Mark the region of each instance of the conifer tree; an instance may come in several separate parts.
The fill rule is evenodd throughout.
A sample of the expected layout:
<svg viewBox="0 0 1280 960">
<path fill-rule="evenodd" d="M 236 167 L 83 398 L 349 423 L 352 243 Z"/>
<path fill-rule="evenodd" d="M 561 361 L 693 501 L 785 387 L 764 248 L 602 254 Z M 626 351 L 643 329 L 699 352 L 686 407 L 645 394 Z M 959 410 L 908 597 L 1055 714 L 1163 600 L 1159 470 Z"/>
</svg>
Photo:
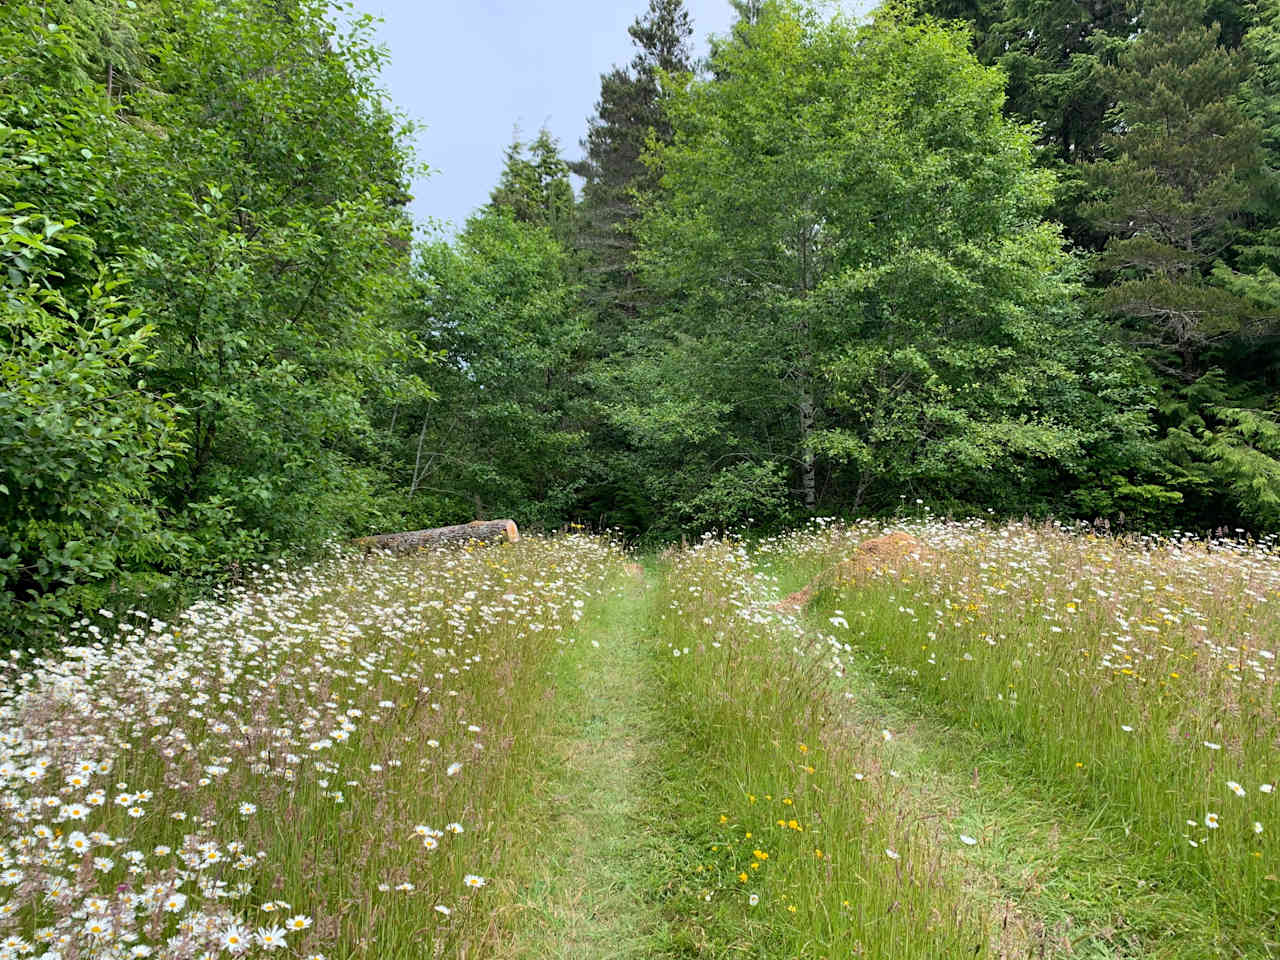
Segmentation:
<svg viewBox="0 0 1280 960">
<path fill-rule="evenodd" d="M 1255 72 L 1241 92 L 1245 111 L 1260 129 L 1263 160 L 1254 220 L 1250 229 L 1239 238 L 1232 259 L 1234 268 L 1220 263 L 1214 271 L 1215 276 L 1226 288 L 1255 303 L 1262 313 L 1259 333 L 1273 337 L 1280 332 L 1280 242 L 1280 152 L 1280 0 L 1260 0 L 1255 9 L 1255 22 L 1245 37 L 1244 48 L 1255 64 Z"/>
<path fill-rule="evenodd" d="M 653 190 L 657 179 L 640 160 L 650 134 L 660 143 L 670 142 L 671 128 L 664 115 L 659 75 L 689 73 L 693 67 L 689 43 L 694 28 L 682 0 L 650 0 L 648 9 L 628 30 L 638 51 L 628 67 L 617 67 L 601 77 L 601 95 L 582 146 L 586 155 L 572 167 L 584 180 L 578 243 L 589 254 L 596 277 L 595 294 L 602 309 L 634 313 L 640 292 L 629 265 L 635 245 L 632 228 L 636 214 L 636 193 Z"/>
<path fill-rule="evenodd" d="M 527 144 L 522 142 L 517 131 L 505 152 L 506 161 L 499 183 L 491 193 L 490 205 L 495 208 L 508 208 L 517 222 L 547 227 L 558 240 L 563 241 L 571 231 L 575 199 L 569 179 L 569 166 L 561 155 L 558 140 L 544 126 L 533 141 Z"/>
<path fill-rule="evenodd" d="M 935 16 L 966 21 L 972 30 L 974 52 L 983 64 L 998 65 L 1007 75 L 1005 114 L 1037 126 L 1042 162 L 1056 171 L 1062 182 L 1051 215 L 1062 221 L 1074 245 L 1100 250 L 1108 237 L 1081 215 L 1080 206 L 1090 195 L 1082 167 L 1105 157 L 1104 138 L 1110 127 L 1108 115 L 1115 106 L 1115 88 L 1106 81 L 1106 71 L 1141 24 L 1145 6 L 1137 0 L 921 0 L 920 10 Z M 1244 0 L 1212 0 L 1207 4 L 1193 4 L 1201 23 L 1220 25 L 1219 41 L 1228 48 L 1238 47 L 1250 11 Z"/>
<path fill-rule="evenodd" d="M 1258 163 L 1259 130 L 1237 103 L 1240 90 L 1251 69 L 1245 55 L 1220 45 L 1218 25 L 1203 26 L 1204 0 L 1155 0 L 1146 11 L 1141 30 L 1121 53 L 1118 65 L 1107 72 L 1118 103 L 1103 143 L 1113 158 L 1090 165 L 1087 177 L 1102 196 L 1083 210 L 1109 237 L 1100 265 L 1113 279 L 1103 296 L 1103 307 L 1133 327 L 1159 368 L 1189 383 L 1203 373 L 1201 358 L 1207 345 L 1239 328 L 1247 311 L 1242 301 L 1206 280 L 1206 272 L 1229 245 L 1230 229 L 1249 208 L 1253 188 L 1250 178 Z"/>
</svg>

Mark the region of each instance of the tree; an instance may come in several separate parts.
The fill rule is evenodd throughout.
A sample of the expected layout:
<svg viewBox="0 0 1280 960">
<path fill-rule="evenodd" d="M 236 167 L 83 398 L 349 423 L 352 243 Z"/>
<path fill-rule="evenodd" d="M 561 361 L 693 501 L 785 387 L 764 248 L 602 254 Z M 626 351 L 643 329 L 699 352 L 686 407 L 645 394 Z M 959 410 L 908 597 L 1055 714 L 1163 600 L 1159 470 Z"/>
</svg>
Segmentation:
<svg viewBox="0 0 1280 960">
<path fill-rule="evenodd" d="M 1239 329 L 1248 311 L 1244 302 L 1204 280 L 1208 269 L 1229 244 L 1229 230 L 1251 203 L 1251 175 L 1258 165 L 1259 132 L 1237 103 L 1241 83 L 1249 77 L 1250 67 L 1242 54 L 1218 45 L 1219 27 L 1202 25 L 1203 2 L 1156 0 L 1145 12 L 1142 31 L 1124 48 L 1118 66 L 1107 72 L 1118 98 L 1113 130 L 1103 140 L 1113 158 L 1093 163 L 1087 174 L 1103 197 L 1084 208 L 1097 226 L 1111 235 L 1099 266 L 1115 278 L 1102 296 L 1105 310 L 1130 320 L 1162 369 L 1190 382 L 1202 373 L 1201 353 L 1212 341 Z"/>
<path fill-rule="evenodd" d="M 1061 181 L 1052 216 L 1063 221 L 1074 244 L 1099 250 L 1106 240 L 1077 209 L 1090 197 L 1080 168 L 1105 156 L 1104 139 L 1110 125 L 1107 117 L 1115 105 L 1115 88 L 1106 81 L 1106 72 L 1138 24 L 1145 7 L 1134 0 L 922 0 L 921 9 L 934 15 L 966 21 L 974 32 L 973 47 L 981 63 L 1000 66 L 1008 76 L 1005 113 L 1014 119 L 1037 124 L 1041 161 L 1057 172 Z M 1248 5 L 1238 0 L 1217 0 L 1201 10 L 1202 23 L 1221 23 L 1221 40 L 1228 47 L 1238 46 L 1248 15 Z"/>
<path fill-rule="evenodd" d="M 548 226 L 518 220 L 508 206 L 498 204 L 471 218 L 455 244 L 435 243 L 422 250 L 408 321 L 443 358 L 432 374 L 439 400 L 413 408 L 403 427 L 405 482 L 411 496 L 433 498 L 455 517 L 465 511 L 479 518 L 516 515 L 523 527 L 553 526 L 566 517 L 581 479 L 582 433 L 576 376 L 582 364 L 581 347 L 585 332 L 570 279 L 568 258 Z"/>
<path fill-rule="evenodd" d="M 213 568 L 286 544 L 301 548 L 368 525 L 379 475 L 372 467 L 370 400 L 395 387 L 397 332 L 383 321 L 407 267 L 410 223 L 403 211 L 407 158 L 398 121 L 382 108 L 372 73 L 379 61 L 361 21 L 349 37 L 338 34 L 321 2 L 294 0 L 269 5 L 234 1 L 162 6 L 146 20 L 151 44 L 164 52 L 153 64 L 150 83 L 128 103 L 165 135 L 142 138 L 132 163 L 116 179 L 113 253 L 126 254 L 134 301 L 157 327 L 157 384 L 180 399 L 190 446 L 160 491 L 176 525 L 191 532 L 197 549 L 188 562 Z"/>
<path fill-rule="evenodd" d="M 656 148 L 651 161 L 663 174 L 661 199 L 652 205 L 641 230 L 643 275 L 673 304 L 664 319 L 668 345 L 654 344 L 633 368 L 655 392 L 618 415 L 632 430 L 669 435 L 679 451 L 710 442 L 709 460 L 787 466 L 807 510 L 821 499 L 820 456 L 828 459 L 827 479 L 858 505 L 910 485 L 979 501 L 1000 484 L 1014 490 L 1028 471 L 1069 471 L 1083 463 L 1087 443 L 1135 432 L 1117 404 L 1141 397 L 1126 385 L 1124 363 L 1097 401 L 1087 401 L 1098 370 L 1074 301 L 1079 283 L 1056 227 L 1039 219 L 1052 191 L 1052 177 L 1034 167 L 1029 135 L 1001 116 L 1001 75 L 974 62 L 964 34 L 891 6 L 862 28 L 790 3 L 771 3 L 716 53 L 715 79 L 673 93 L 668 108 L 676 134 L 671 145 Z"/>
<path fill-rule="evenodd" d="M 0 283 L 0 381 L 5 385 L 0 394 L 0 622 L 5 623 L 6 642 L 46 642 L 59 620 L 72 615 L 87 586 L 118 578 L 122 565 L 157 561 L 182 544 L 163 527 L 152 490 L 185 449 L 172 402 L 146 385 L 154 350 L 154 330 L 121 304 L 118 279 L 105 273 L 77 298 L 80 308 L 48 283 L 68 246 L 92 243 L 69 221 L 54 220 L 25 205 L 14 215 L 0 215 L 0 259 L 7 265 Z"/>
<path fill-rule="evenodd" d="M 517 222 L 547 227 L 560 241 L 566 239 L 573 226 L 574 196 L 569 177 L 569 166 L 561 156 L 558 142 L 544 126 L 533 141 L 527 144 L 520 142 L 518 131 L 505 153 L 506 160 L 500 181 L 491 194 L 490 205 L 494 208 L 507 208 Z"/>
<path fill-rule="evenodd" d="M 1275 314 L 1268 263 L 1271 252 L 1261 200 L 1272 188 L 1263 161 L 1263 129 L 1268 117 L 1266 13 L 1249 41 L 1265 68 L 1258 76 L 1244 53 L 1222 44 L 1219 24 L 1204 25 L 1205 4 L 1162 0 L 1145 9 L 1142 29 L 1125 47 L 1108 75 L 1117 100 L 1113 129 L 1103 141 L 1111 156 L 1090 166 L 1088 175 L 1101 197 L 1083 209 L 1110 236 L 1098 267 L 1111 282 L 1101 293 L 1101 307 L 1124 323 L 1163 380 L 1157 419 L 1165 485 L 1185 497 L 1187 513 L 1211 524 L 1231 515 L 1252 524 L 1274 524 L 1280 499 L 1276 416 L 1267 409 L 1275 399 L 1258 380 L 1266 374 L 1266 316 Z"/>
<path fill-rule="evenodd" d="M 1262 170 L 1258 180 L 1252 220 L 1237 238 L 1232 258 L 1235 268 L 1221 262 L 1215 265 L 1214 276 L 1226 289 L 1258 306 L 1262 331 L 1272 337 L 1280 330 L 1280 279 L 1275 272 L 1280 269 L 1280 220 L 1275 213 L 1280 204 L 1280 1 L 1263 0 L 1256 7 L 1256 21 L 1245 37 L 1243 46 L 1256 68 L 1241 89 L 1244 112 L 1260 131 Z"/>
<path fill-rule="evenodd" d="M 387 504 L 376 417 L 390 397 L 421 395 L 424 384 L 405 373 L 413 344 L 385 316 L 407 274 L 410 223 L 404 212 L 409 164 L 401 123 L 384 109 L 374 76 L 381 56 L 369 42 L 367 20 L 339 33 L 323 0 L 195 2 L 70 0 L 46 4 L 0 4 L 0 281 L 5 309 L 0 354 L 6 373 L 0 396 L 4 458 L 21 476 L 0 480 L 14 497 L 0 509 L 4 586 L 32 611 L 40 604 L 102 606 L 111 586 L 166 572 L 217 578 L 253 554 L 316 549 L 323 541 L 378 524 Z"/>
<path fill-rule="evenodd" d="M 601 91 L 595 114 L 588 122 L 588 135 L 581 143 L 586 155 L 572 167 L 584 181 L 575 243 L 588 255 L 594 282 L 588 292 L 603 314 L 615 312 L 633 316 L 643 296 L 632 270 L 637 194 L 651 191 L 657 183 L 641 160 L 649 136 L 664 144 L 670 140 L 671 130 L 664 112 L 660 76 L 680 77 L 693 71 L 689 41 L 694 28 L 682 0 L 650 0 L 648 10 L 628 28 L 638 51 L 628 68 L 616 68 L 601 77 Z M 616 326 L 619 321 L 600 316 L 597 325 Z"/>
</svg>

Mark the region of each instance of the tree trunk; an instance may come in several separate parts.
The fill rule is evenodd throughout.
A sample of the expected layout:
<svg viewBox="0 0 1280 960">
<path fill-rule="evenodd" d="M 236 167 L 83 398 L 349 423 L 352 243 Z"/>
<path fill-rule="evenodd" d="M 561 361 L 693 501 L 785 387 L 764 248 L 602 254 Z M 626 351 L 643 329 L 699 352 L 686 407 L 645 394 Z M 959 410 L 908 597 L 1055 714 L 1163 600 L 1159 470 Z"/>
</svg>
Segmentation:
<svg viewBox="0 0 1280 960">
<path fill-rule="evenodd" d="M 461 543 L 477 541 L 491 543 L 513 543 L 521 539 L 515 521 L 507 520 L 479 521 L 466 524 L 408 532 L 375 535 L 357 539 L 354 544 L 363 548 L 366 554 L 381 551 L 396 553 L 410 552 L 444 543 Z"/>
<path fill-rule="evenodd" d="M 420 471 L 422 448 L 429 420 L 425 415 L 418 440 L 411 486 L 409 495 L 412 499 L 415 493 L 422 476 Z"/>
<path fill-rule="evenodd" d="M 801 478 L 805 507 L 812 511 L 816 506 L 816 483 L 815 452 L 812 440 L 812 433 L 815 417 L 814 405 L 812 396 L 806 387 L 802 393 L 799 405 L 799 424 L 801 440 Z"/>
</svg>

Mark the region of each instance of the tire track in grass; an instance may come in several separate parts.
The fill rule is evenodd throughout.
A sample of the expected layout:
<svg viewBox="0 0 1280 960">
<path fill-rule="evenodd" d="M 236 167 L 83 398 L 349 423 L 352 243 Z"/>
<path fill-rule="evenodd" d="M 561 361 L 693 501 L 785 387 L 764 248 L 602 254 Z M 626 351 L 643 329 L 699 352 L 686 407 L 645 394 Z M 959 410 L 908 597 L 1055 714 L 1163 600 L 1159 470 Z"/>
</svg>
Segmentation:
<svg viewBox="0 0 1280 960">
<path fill-rule="evenodd" d="M 650 656 L 644 645 L 650 602 L 648 583 L 636 567 L 595 615 L 580 623 L 573 646 L 555 666 L 558 728 L 550 733 L 547 765 L 537 789 L 536 812 L 531 823 L 539 853 L 536 869 L 515 905 L 514 937 L 503 957 L 620 960 L 649 957 L 648 944 L 663 922 L 649 895 L 661 873 L 662 851 L 645 824 L 650 775 L 657 748 L 652 698 L 646 691 Z"/>
<path fill-rule="evenodd" d="M 847 665 L 840 689 L 848 694 L 845 721 L 860 736 L 874 738 L 883 727 L 893 730 L 892 760 L 923 819 L 945 822 L 977 842 L 963 856 L 971 889 L 1031 931 L 1039 956 L 1084 958 L 1088 960 L 1203 960 L 1210 957 L 1272 956 L 1261 942 L 1243 946 L 1238 940 L 1246 932 L 1222 927 L 1210 906 L 1187 892 L 1146 882 L 1149 871 L 1136 847 L 1119 828 L 1107 828 L 1087 812 L 1058 802 L 1018 762 L 1017 745 L 949 724 L 925 700 L 877 671 L 876 661 L 855 660 Z M 816 630 L 825 611 L 809 609 L 805 617 Z"/>
</svg>

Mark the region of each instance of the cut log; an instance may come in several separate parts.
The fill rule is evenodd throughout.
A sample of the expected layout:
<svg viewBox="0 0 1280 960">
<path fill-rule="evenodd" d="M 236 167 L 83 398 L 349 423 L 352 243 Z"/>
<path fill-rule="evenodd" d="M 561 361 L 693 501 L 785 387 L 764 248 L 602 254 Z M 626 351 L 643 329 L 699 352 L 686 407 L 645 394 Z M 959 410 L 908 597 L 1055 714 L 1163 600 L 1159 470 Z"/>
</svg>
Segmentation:
<svg viewBox="0 0 1280 960">
<path fill-rule="evenodd" d="M 415 531 L 376 535 L 357 539 L 354 543 L 368 554 L 377 551 L 397 553 L 411 552 L 423 548 L 446 543 L 462 543 L 476 541 L 488 543 L 513 543 L 520 539 L 516 523 L 510 519 L 489 521 L 476 521 L 466 524 Z"/>
</svg>

